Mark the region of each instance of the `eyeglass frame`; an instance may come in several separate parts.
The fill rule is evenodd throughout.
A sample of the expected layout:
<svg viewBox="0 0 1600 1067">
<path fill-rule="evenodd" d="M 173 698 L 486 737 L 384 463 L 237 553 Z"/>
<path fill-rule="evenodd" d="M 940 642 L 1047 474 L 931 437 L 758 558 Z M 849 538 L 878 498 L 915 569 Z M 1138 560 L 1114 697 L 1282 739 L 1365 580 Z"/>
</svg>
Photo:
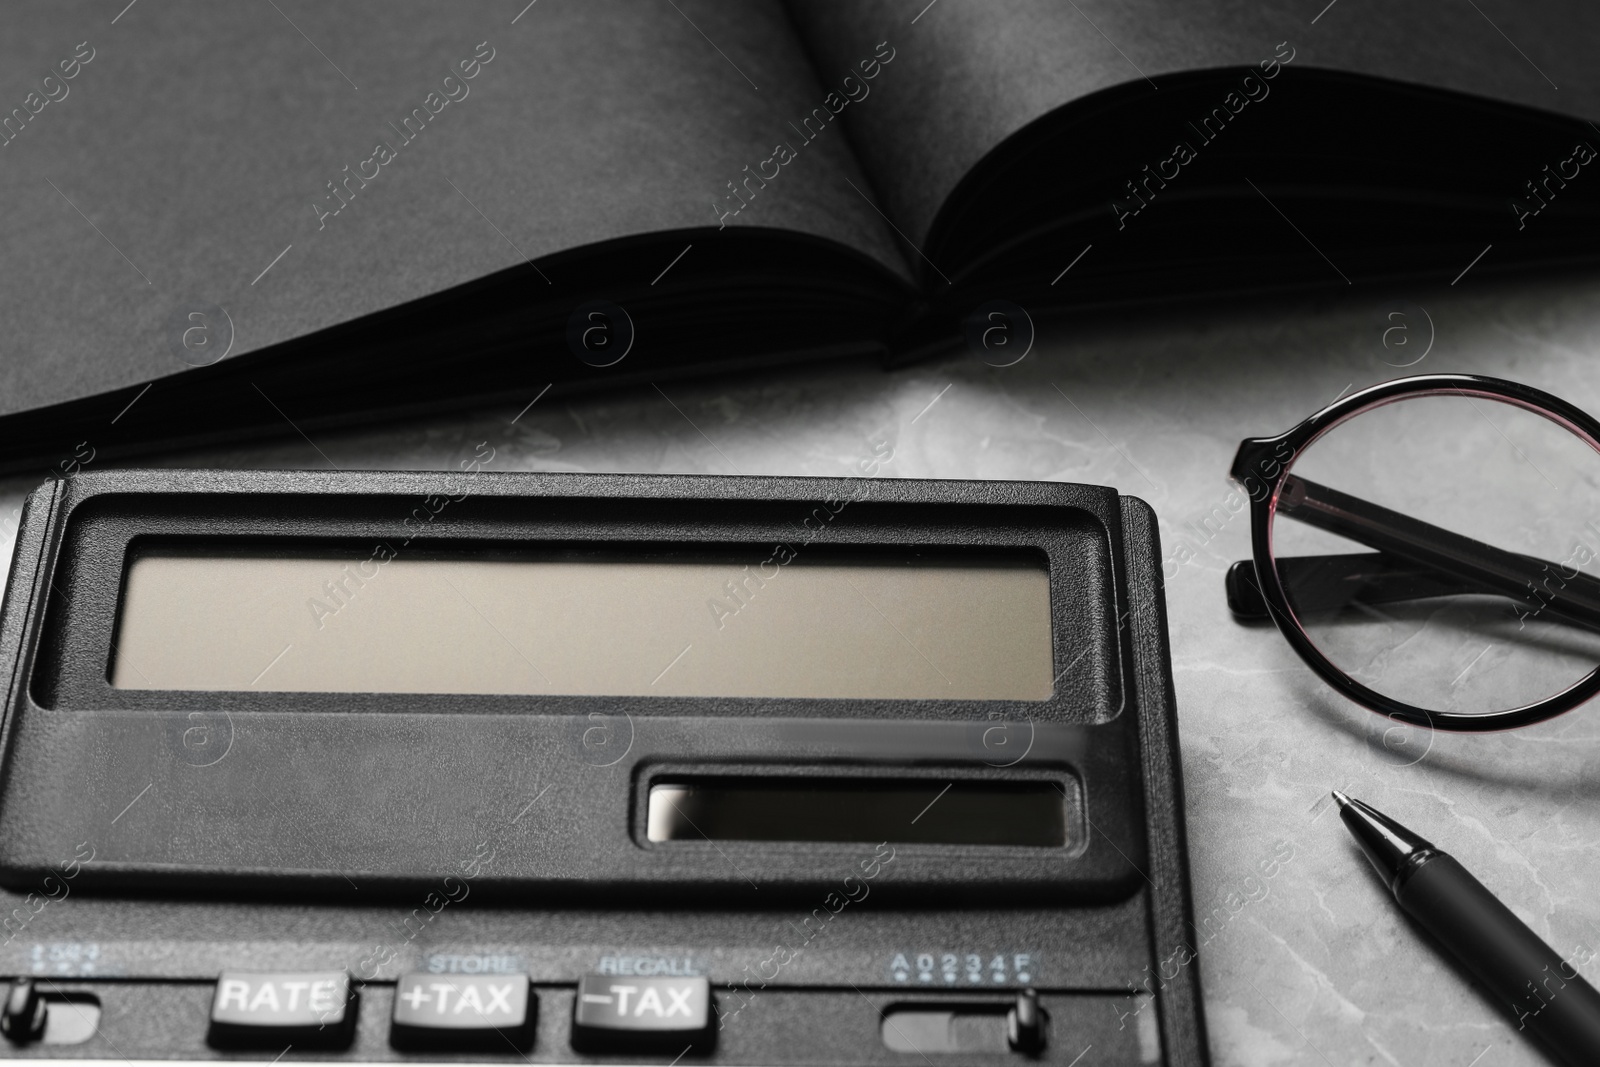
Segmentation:
<svg viewBox="0 0 1600 1067">
<path fill-rule="evenodd" d="M 1505 402 L 1544 418 L 1577 435 L 1600 455 L 1600 421 L 1551 393 L 1508 380 L 1469 374 L 1423 374 L 1395 379 L 1360 390 L 1321 409 L 1285 433 L 1242 440 L 1229 473 L 1250 499 L 1253 563 L 1256 586 L 1275 625 L 1294 650 L 1321 679 L 1350 700 L 1399 722 L 1442 731 L 1483 732 L 1513 729 L 1554 718 L 1600 695 L 1600 665 L 1564 690 L 1535 703 L 1501 711 L 1482 713 L 1431 711 L 1399 701 L 1366 686 L 1333 664 L 1314 644 L 1292 608 L 1272 553 L 1272 526 L 1293 464 L 1308 447 L 1344 422 L 1381 406 L 1416 397 L 1453 396 Z"/>
</svg>

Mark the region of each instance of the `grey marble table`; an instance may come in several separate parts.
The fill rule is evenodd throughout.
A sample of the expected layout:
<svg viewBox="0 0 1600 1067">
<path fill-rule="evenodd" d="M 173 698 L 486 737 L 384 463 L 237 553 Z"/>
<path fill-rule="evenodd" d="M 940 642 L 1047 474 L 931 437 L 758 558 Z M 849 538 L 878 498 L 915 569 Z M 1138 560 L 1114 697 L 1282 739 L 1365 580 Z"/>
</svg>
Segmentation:
<svg viewBox="0 0 1600 1067">
<path fill-rule="evenodd" d="M 1336 299 L 1292 298 L 1155 314 L 1139 310 L 1071 322 L 1041 322 L 1035 349 L 1015 367 L 991 368 L 967 351 L 892 373 L 865 366 L 822 365 L 599 395 L 436 417 L 307 439 L 286 426 L 282 439 L 242 447 L 153 457 L 153 466 L 455 468 L 487 440 L 501 470 L 846 475 L 879 437 L 895 446 L 885 477 L 1067 480 L 1107 484 L 1151 502 L 1161 517 L 1197 914 L 1210 917 L 1199 960 L 1216 1063 L 1244 1067 L 1297 1063 L 1486 1067 L 1546 1062 L 1403 922 L 1329 810 L 1328 789 L 1339 786 L 1411 824 L 1454 853 L 1563 955 L 1600 952 L 1600 783 L 1600 706 L 1517 732 L 1478 737 L 1386 732 L 1389 723 L 1342 700 L 1316 679 L 1275 632 L 1235 625 L 1221 595 L 1225 565 L 1248 554 L 1248 517 L 1216 518 L 1231 488 L 1224 474 L 1241 436 L 1282 430 L 1345 391 L 1399 374 L 1442 369 L 1497 374 L 1540 386 L 1600 413 L 1600 275 L 1584 274 Z M 9 559 L 14 515 L 32 479 L 0 483 L 0 560 Z M 1281 860 L 1272 879 L 1243 880 L 1273 856 Z M 1384 330 L 1403 323 L 1408 346 L 1385 345 Z M 1600 959 L 1582 969 L 1600 983 Z"/>
</svg>

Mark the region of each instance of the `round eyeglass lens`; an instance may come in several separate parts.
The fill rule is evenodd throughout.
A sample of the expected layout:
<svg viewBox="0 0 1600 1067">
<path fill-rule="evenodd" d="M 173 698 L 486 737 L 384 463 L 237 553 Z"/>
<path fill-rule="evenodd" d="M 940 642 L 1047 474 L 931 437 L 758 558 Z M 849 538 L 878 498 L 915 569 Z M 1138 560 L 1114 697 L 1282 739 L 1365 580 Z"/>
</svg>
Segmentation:
<svg viewBox="0 0 1600 1067">
<path fill-rule="evenodd" d="M 1549 417 L 1492 396 L 1418 394 L 1363 411 L 1319 437 L 1292 460 L 1270 526 L 1273 563 L 1298 626 L 1331 665 L 1371 690 L 1426 711 L 1485 715 L 1545 701 L 1578 682 L 1600 665 L 1600 456 L 1587 438 Z"/>
</svg>

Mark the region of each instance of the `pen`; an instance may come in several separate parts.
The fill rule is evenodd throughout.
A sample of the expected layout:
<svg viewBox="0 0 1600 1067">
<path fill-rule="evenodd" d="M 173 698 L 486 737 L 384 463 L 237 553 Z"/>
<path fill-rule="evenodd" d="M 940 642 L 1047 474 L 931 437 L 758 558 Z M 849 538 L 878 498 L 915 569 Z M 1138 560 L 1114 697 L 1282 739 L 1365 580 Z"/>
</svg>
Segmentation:
<svg viewBox="0 0 1600 1067">
<path fill-rule="evenodd" d="M 1537 1037 L 1563 1064 L 1593 1065 L 1600 1056 L 1600 995 L 1571 965 L 1550 948 L 1451 856 L 1370 806 L 1334 790 L 1341 817 L 1404 910 L 1456 958 L 1511 1012 L 1518 1028 Z"/>
</svg>

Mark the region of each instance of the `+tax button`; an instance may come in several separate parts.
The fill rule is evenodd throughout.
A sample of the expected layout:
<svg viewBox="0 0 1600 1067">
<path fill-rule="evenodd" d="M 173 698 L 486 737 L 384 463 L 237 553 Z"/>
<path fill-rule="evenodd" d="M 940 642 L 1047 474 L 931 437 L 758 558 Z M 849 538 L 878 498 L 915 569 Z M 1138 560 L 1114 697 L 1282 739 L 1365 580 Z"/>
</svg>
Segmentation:
<svg viewBox="0 0 1600 1067">
<path fill-rule="evenodd" d="M 415 973 L 402 976 L 396 986 L 390 1040 L 396 1049 L 527 1051 L 532 1042 L 536 1005 L 530 993 L 529 974 L 451 975 Z"/>
</svg>

